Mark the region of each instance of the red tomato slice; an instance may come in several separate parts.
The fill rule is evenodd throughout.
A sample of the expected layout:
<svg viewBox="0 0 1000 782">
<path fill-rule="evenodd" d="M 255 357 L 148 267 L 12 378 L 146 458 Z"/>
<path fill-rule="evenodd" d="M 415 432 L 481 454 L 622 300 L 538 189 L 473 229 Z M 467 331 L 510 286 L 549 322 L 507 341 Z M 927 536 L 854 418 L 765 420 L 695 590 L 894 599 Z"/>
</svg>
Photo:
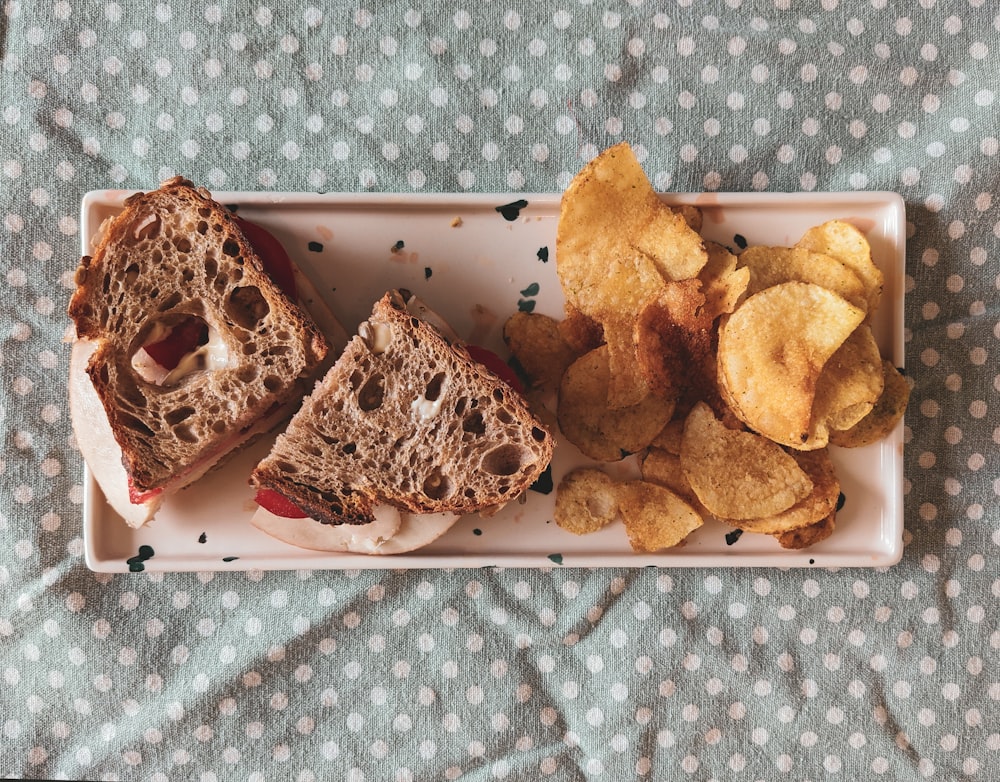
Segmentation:
<svg viewBox="0 0 1000 782">
<path fill-rule="evenodd" d="M 485 348 L 475 345 L 466 345 L 467 350 L 472 358 L 509 385 L 513 390 L 523 394 L 524 390 L 522 383 L 513 370 L 495 353 Z"/>
<path fill-rule="evenodd" d="M 236 222 L 261 259 L 264 270 L 289 298 L 297 300 L 297 290 L 292 263 L 281 243 L 269 232 L 261 226 L 236 216 Z M 162 367 L 168 371 L 174 369 L 183 357 L 208 341 L 208 326 L 200 319 L 190 319 L 174 327 L 166 337 L 158 342 L 144 346 L 144 350 Z"/>
<path fill-rule="evenodd" d="M 275 515 L 287 518 L 305 518 L 309 515 L 304 513 L 297 505 L 283 495 L 276 491 L 271 489 L 264 488 L 257 490 L 254 498 L 258 505 L 264 508 Z"/>
<path fill-rule="evenodd" d="M 130 476 L 128 480 L 128 491 L 131 504 L 142 504 L 158 495 L 162 492 L 162 488 L 156 488 L 150 491 L 140 492 L 134 485 Z"/>
<path fill-rule="evenodd" d="M 297 290 L 292 263 L 288 254 L 279 241 L 268 231 L 257 224 L 236 216 L 236 222 L 261 259 L 265 271 L 290 299 L 297 300 Z"/>
<path fill-rule="evenodd" d="M 165 338 L 157 342 L 145 345 L 143 349 L 162 367 L 167 370 L 173 370 L 185 355 L 189 354 L 208 341 L 208 327 L 205 322 L 197 318 L 190 318 L 176 325 Z"/>
</svg>

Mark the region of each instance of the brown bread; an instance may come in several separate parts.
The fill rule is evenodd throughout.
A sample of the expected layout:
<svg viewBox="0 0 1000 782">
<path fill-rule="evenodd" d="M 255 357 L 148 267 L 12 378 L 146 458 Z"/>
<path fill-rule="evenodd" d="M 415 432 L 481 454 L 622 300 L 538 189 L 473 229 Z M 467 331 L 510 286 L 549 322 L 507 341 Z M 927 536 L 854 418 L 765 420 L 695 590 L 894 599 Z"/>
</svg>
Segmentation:
<svg viewBox="0 0 1000 782">
<path fill-rule="evenodd" d="M 133 486 L 141 492 L 157 489 L 213 454 L 226 451 L 237 436 L 267 412 L 300 396 L 329 349 L 327 341 L 311 320 L 267 276 L 258 257 L 230 213 L 204 190 L 177 176 L 154 191 L 136 194 L 125 201 L 124 211 L 105 228 L 93 256 L 84 256 L 76 272 L 77 288 L 68 307 L 78 338 L 98 343 L 86 369 L 106 411 Z M 222 356 L 206 370 L 195 365 L 175 379 L 158 385 L 136 369 L 134 358 L 155 335 L 191 319 L 205 323 Z"/>
<path fill-rule="evenodd" d="M 328 524 L 364 524 L 373 521 L 373 506 L 385 503 L 410 513 L 484 512 L 516 498 L 536 480 L 551 460 L 553 438 L 530 412 L 521 396 L 475 361 L 460 344 L 451 345 L 435 327 L 409 313 L 400 292 L 390 291 L 377 304 L 339 359 L 300 408 L 267 457 L 256 467 L 251 480 L 258 486 L 279 491 L 313 518 Z"/>
</svg>

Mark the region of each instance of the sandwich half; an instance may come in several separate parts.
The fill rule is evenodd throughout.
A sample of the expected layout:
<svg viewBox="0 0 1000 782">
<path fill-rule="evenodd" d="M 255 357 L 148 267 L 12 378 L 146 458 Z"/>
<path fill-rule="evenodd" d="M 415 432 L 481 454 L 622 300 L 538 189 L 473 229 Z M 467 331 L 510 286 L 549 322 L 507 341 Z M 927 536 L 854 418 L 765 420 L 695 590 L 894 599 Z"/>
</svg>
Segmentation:
<svg viewBox="0 0 1000 782">
<path fill-rule="evenodd" d="M 84 457 L 108 501 L 130 526 L 139 527 L 153 517 L 163 498 L 195 480 L 256 435 L 267 431 L 287 417 L 318 375 L 329 366 L 330 342 L 310 315 L 267 274 L 261 256 L 246 234 L 252 229 L 188 180 L 176 176 L 158 189 L 127 198 L 122 212 L 104 225 L 94 253 L 83 257 L 75 275 L 76 289 L 67 308 L 76 332 L 70 367 L 70 405 L 76 439 Z M 334 332 L 340 327 L 327 311 L 321 317 Z M 292 285 L 305 280 L 292 268 Z M 318 300 L 313 289 L 304 296 Z"/>
<path fill-rule="evenodd" d="M 467 348 L 445 336 L 448 327 L 404 292 L 390 291 L 379 300 L 335 364 L 319 382 L 251 476 L 262 508 L 254 515 L 254 525 L 284 542 L 316 550 L 399 553 L 419 548 L 445 532 L 461 515 L 472 513 L 488 515 L 525 492 L 548 466 L 553 450 L 553 437 L 530 411 L 521 394 L 470 356 Z"/>
</svg>

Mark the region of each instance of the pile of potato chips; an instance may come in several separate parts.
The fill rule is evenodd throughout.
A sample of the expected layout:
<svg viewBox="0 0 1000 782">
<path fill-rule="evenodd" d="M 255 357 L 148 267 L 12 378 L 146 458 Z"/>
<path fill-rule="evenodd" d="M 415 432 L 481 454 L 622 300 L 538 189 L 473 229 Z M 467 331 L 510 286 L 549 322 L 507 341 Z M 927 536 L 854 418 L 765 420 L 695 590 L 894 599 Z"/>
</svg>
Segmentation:
<svg viewBox="0 0 1000 782">
<path fill-rule="evenodd" d="M 627 143 L 607 149 L 579 173 L 563 195 L 556 245 L 557 270 L 566 302 L 563 320 L 519 311 L 506 322 L 503 337 L 530 384 L 529 394 L 540 408 L 554 395 L 554 415 L 564 437 L 595 462 L 615 462 L 637 454 L 642 478 L 617 480 L 596 465 L 571 471 L 558 485 L 555 515 L 556 524 L 578 535 L 594 531 L 621 517 L 633 550 L 654 551 L 678 545 L 710 516 L 743 531 L 773 535 L 784 548 L 802 549 L 832 534 L 841 489 L 826 445 L 857 447 L 877 441 L 890 432 L 904 413 L 910 389 L 891 362 L 882 359 L 870 326 L 884 283 L 864 234 L 848 223 L 835 220 L 810 229 L 794 247 L 748 247 L 738 255 L 700 236 L 701 214 L 696 207 L 670 207 L 656 193 Z"/>
</svg>

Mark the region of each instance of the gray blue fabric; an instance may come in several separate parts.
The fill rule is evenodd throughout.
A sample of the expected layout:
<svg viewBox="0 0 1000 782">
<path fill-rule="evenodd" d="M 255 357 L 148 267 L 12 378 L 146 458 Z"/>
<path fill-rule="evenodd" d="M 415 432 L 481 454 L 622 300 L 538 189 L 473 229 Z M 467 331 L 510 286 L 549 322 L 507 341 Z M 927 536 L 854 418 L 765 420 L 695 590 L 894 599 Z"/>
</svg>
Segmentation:
<svg viewBox="0 0 1000 782">
<path fill-rule="evenodd" d="M 741 779 L 1000 779 L 998 381 L 998 90 L 1000 19 L 995 2 L 790 2 L 541 3 L 321 4 L 11 2 L 0 17 L 0 228 L 3 454 L 0 458 L 0 774 L 9 777 L 126 780 Z M 80 196 L 93 188 L 150 188 L 174 172 L 224 190 L 558 191 L 597 150 L 630 140 L 658 188 L 681 191 L 892 190 L 905 198 L 909 225 L 906 308 L 907 371 L 914 385 L 905 446 L 905 552 L 900 565 L 884 570 L 511 570 L 94 575 L 83 565 L 81 533 L 81 460 L 72 440 L 67 405 L 66 305 L 79 252 Z"/>
</svg>

